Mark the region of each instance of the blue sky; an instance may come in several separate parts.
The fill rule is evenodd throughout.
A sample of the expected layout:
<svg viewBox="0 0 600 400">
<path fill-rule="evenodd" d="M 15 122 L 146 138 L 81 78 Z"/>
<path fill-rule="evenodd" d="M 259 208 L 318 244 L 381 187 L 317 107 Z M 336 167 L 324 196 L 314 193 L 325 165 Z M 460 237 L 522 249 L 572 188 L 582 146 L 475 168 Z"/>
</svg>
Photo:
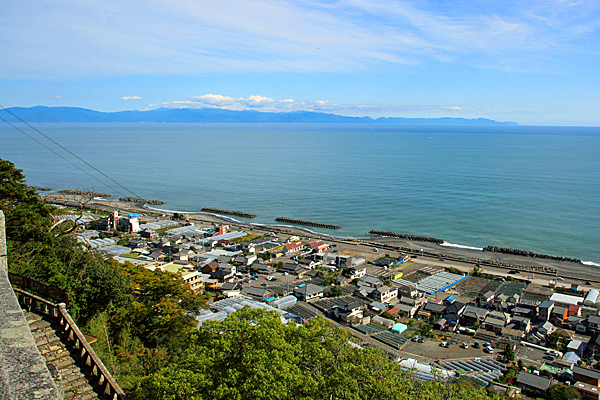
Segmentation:
<svg viewBox="0 0 600 400">
<path fill-rule="evenodd" d="M 104 111 L 139 110 L 161 107 L 215 107 L 269 111 L 309 110 L 356 116 L 441 117 L 487 118 L 537 125 L 600 125 L 600 2 L 596 0 L 497 1 L 489 0 L 412 1 L 388 0 L 313 1 L 229 0 L 62 1 L 22 0 L 1 2 L 0 9 L 0 104 L 7 106 L 76 106 Z"/>
</svg>

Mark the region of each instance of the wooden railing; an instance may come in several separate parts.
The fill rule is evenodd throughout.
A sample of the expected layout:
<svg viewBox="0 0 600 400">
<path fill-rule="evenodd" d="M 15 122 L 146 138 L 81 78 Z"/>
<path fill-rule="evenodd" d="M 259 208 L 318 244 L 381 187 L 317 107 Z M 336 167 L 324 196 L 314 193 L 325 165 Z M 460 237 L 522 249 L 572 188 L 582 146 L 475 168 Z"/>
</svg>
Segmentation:
<svg viewBox="0 0 600 400">
<path fill-rule="evenodd" d="M 56 301 L 58 303 L 65 303 L 68 307 L 69 301 L 69 297 L 67 293 L 38 281 L 15 273 L 8 272 L 9 279 L 13 287 L 16 286 L 22 289 L 40 296 L 45 299 Z"/>
<path fill-rule="evenodd" d="M 37 311 L 56 319 L 59 323 L 63 336 L 79 351 L 80 361 L 84 365 L 91 368 L 91 375 L 97 379 L 97 383 L 100 387 L 103 394 L 107 395 L 114 400 L 127 400 L 127 397 L 119 385 L 106 368 L 74 321 L 69 314 L 64 303 L 57 304 L 21 289 L 15 287 L 14 290 L 19 300 L 23 307 L 31 311 Z"/>
</svg>

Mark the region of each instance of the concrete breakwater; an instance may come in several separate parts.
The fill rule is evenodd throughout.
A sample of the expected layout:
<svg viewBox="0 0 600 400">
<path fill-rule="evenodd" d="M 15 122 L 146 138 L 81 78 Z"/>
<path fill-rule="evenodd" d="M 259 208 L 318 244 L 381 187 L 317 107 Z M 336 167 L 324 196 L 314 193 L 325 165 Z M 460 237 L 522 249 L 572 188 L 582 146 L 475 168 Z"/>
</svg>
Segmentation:
<svg viewBox="0 0 600 400">
<path fill-rule="evenodd" d="M 111 195 L 97 192 L 93 191 L 77 190 L 68 189 L 64 189 L 59 191 L 59 193 L 69 195 L 89 196 L 98 197 L 112 197 Z"/>
<path fill-rule="evenodd" d="M 118 199 L 120 200 L 118 201 L 141 203 L 153 205 L 160 205 L 164 204 L 164 202 L 157 200 L 150 200 L 138 198 L 130 197 L 123 197 Z"/>
<path fill-rule="evenodd" d="M 248 218 L 254 218 L 257 216 L 254 214 L 238 211 L 226 210 L 213 208 L 205 207 L 200 210 L 203 212 L 215 213 L 220 214 L 231 215 Z"/>
<path fill-rule="evenodd" d="M 527 250 L 523 250 L 510 248 L 501 248 L 494 246 L 486 246 L 483 251 L 495 252 L 507 254 L 525 256 L 529 257 L 549 259 L 559 261 L 565 261 L 578 263 L 582 263 L 581 259 L 570 258 L 568 257 L 554 256 L 543 254 L 535 253 Z"/>
<path fill-rule="evenodd" d="M 32 189 L 38 191 L 51 191 L 52 189 L 53 188 L 45 187 L 31 186 L 27 186 L 28 189 Z"/>
<path fill-rule="evenodd" d="M 407 234 L 401 234 L 393 232 L 389 232 L 376 230 L 371 230 L 368 234 L 374 235 L 392 237 L 400 238 L 402 239 L 416 241 L 430 242 L 433 243 L 440 244 L 444 243 L 444 240 L 431 237 L 427 237 Z"/>
<path fill-rule="evenodd" d="M 317 222 L 295 219 L 284 217 L 277 217 L 275 220 L 279 222 L 290 223 L 294 224 L 311 226 L 316 227 L 330 229 L 340 229 L 341 227 L 337 225 L 319 223 Z"/>
</svg>

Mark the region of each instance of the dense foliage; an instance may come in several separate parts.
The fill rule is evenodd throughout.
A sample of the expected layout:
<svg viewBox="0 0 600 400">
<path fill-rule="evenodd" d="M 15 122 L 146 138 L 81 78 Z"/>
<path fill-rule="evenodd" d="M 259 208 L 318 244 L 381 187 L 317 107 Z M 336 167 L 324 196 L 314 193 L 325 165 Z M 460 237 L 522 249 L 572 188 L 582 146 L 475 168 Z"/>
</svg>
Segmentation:
<svg viewBox="0 0 600 400">
<path fill-rule="evenodd" d="M 57 209 L 42 202 L 37 194 L 32 190 L 28 189 L 25 183 L 25 176 L 8 161 L 0 160 L 0 206 L 5 214 L 9 271 L 41 281 L 68 293 L 71 300 L 69 306 L 71 315 L 83 322 L 100 311 L 112 307 L 119 307 L 131 301 L 128 278 L 119 271 L 119 265 L 111 260 L 103 260 L 79 247 L 72 235 L 60 235 L 71 227 L 66 223 L 54 227 L 52 213 Z"/>
<path fill-rule="evenodd" d="M 299 328 L 292 324 L 283 324 L 278 315 L 258 309 L 246 308 L 229 316 L 225 321 L 205 323 L 190 339 L 189 347 L 182 353 L 178 364 L 162 368 L 142 380 L 142 387 L 151 398 L 166 399 L 364 399 L 484 399 L 489 397 L 484 390 L 434 382 L 422 383 L 411 378 L 398 364 L 390 362 L 386 354 L 379 349 L 372 347 L 361 349 L 351 345 L 346 331 L 335 329 L 324 319 L 317 318 Z"/>
<path fill-rule="evenodd" d="M 130 264 L 124 265 L 95 256 L 79 246 L 71 235 L 64 234 L 70 227 L 53 224 L 52 214 L 56 210 L 39 199 L 35 192 L 27 189 L 22 171 L 8 161 L 0 160 L 0 206 L 6 215 L 10 270 L 68 291 L 71 297 L 70 312 L 78 317 L 78 321 L 85 331 L 98 338 L 93 347 L 131 399 L 187 399 L 358 399 L 468 399 L 473 400 L 490 398 L 484 389 L 475 389 L 463 384 L 450 385 L 435 381 L 423 383 L 413 379 L 396 364 L 391 362 L 383 351 L 373 348 L 360 349 L 350 344 L 347 332 L 334 328 L 324 319 L 318 318 L 303 326 L 282 323 L 278 314 L 246 308 L 228 316 L 224 321 L 206 323 L 197 330 L 195 317 L 205 304 L 204 297 L 195 295 L 178 275 L 159 271 L 152 272 Z"/>
</svg>

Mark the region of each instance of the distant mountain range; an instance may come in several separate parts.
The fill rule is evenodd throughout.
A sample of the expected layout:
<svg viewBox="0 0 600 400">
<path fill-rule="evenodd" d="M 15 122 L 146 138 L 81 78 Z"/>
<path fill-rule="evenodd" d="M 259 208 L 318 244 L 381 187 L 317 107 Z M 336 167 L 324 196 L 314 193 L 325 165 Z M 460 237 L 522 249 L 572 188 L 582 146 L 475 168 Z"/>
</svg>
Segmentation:
<svg viewBox="0 0 600 400">
<path fill-rule="evenodd" d="M 239 111 L 212 108 L 196 109 L 183 108 L 179 109 L 160 108 L 155 110 L 141 111 L 101 112 L 88 109 L 72 107 L 54 107 L 36 106 L 30 108 L 18 107 L 7 108 L 12 112 L 30 123 L 49 123 L 72 122 L 86 123 L 125 122 L 154 123 L 294 123 L 378 123 L 401 124 L 438 125 L 519 125 L 514 122 L 500 122 L 483 118 L 471 119 L 446 117 L 442 118 L 421 118 L 383 117 L 375 119 L 368 117 L 351 117 L 332 114 L 306 111 L 277 113 L 273 112 Z M 17 121 L 14 117 L 0 111 L 4 119 L 11 121 Z"/>
</svg>

